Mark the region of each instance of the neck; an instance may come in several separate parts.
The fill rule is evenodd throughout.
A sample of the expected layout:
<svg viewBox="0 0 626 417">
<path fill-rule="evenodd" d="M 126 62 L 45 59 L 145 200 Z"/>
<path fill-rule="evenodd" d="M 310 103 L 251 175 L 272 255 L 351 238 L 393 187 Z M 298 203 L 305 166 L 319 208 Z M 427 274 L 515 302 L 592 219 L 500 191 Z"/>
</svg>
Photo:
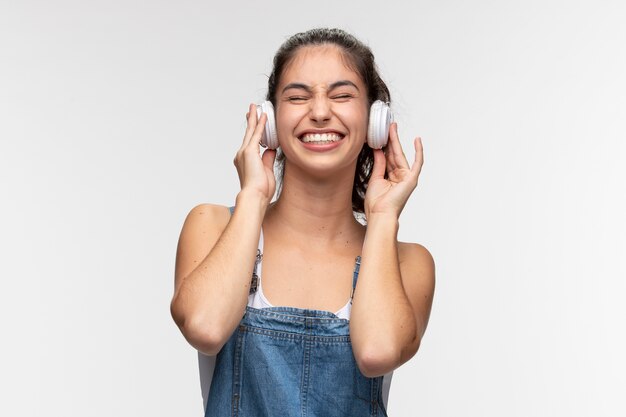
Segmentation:
<svg viewBox="0 0 626 417">
<path fill-rule="evenodd" d="M 354 177 L 354 165 L 351 173 L 347 172 L 342 175 L 335 174 L 331 177 L 322 177 L 314 178 L 299 171 L 294 167 L 288 167 L 286 163 L 281 193 L 279 198 L 268 210 L 266 220 L 267 226 L 279 228 L 292 235 L 315 241 L 319 244 L 330 244 L 342 241 L 353 241 L 361 236 L 364 228 L 355 220 L 352 209 L 352 192 Z"/>
</svg>

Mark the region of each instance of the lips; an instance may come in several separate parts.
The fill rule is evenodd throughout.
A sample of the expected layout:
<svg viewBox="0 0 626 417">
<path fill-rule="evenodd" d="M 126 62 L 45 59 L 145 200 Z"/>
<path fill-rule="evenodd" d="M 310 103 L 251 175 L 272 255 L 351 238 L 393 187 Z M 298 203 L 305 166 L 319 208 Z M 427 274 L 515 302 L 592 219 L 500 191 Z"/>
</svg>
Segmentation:
<svg viewBox="0 0 626 417">
<path fill-rule="evenodd" d="M 343 135 L 340 135 L 336 133 L 324 133 L 322 134 L 316 133 L 314 134 L 307 134 L 303 135 L 299 138 L 302 142 L 307 143 L 317 143 L 321 144 L 337 142 L 343 139 Z"/>
<path fill-rule="evenodd" d="M 306 131 L 297 138 L 304 143 L 313 144 L 328 144 L 340 141 L 346 136 L 338 131 L 328 130 L 322 130 L 318 131 Z"/>
</svg>

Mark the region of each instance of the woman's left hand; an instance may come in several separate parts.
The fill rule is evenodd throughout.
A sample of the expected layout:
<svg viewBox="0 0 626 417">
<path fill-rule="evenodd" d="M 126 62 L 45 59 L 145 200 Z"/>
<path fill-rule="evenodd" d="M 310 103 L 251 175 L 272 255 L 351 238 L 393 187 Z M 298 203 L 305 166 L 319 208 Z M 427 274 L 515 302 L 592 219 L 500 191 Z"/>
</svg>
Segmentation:
<svg viewBox="0 0 626 417">
<path fill-rule="evenodd" d="M 417 185 L 419 176 L 423 162 L 423 149 L 420 136 L 414 139 L 415 159 L 412 167 L 410 167 L 402 149 L 397 130 L 397 123 L 391 124 L 386 156 L 381 149 L 374 150 L 374 164 L 371 177 L 366 192 L 364 205 L 366 218 L 370 220 L 370 216 L 381 213 L 399 216 L 410 195 Z M 386 171 L 389 178 L 384 178 Z"/>
</svg>

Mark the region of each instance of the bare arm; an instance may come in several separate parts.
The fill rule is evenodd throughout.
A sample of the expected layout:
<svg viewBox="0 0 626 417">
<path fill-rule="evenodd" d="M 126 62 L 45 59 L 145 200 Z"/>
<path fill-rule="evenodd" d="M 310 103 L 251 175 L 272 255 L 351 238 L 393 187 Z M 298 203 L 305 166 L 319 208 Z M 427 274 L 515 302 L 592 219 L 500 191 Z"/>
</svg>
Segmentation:
<svg viewBox="0 0 626 417">
<path fill-rule="evenodd" d="M 350 331 L 355 357 L 362 373 L 370 377 L 386 374 L 411 358 L 418 349 L 429 318 L 434 291 L 435 279 L 434 260 L 424 246 L 413 244 L 401 244 L 397 243 L 398 218 L 408 198 L 416 186 L 423 162 L 422 139 L 416 138 L 414 142 L 416 153 L 414 164 L 410 168 L 402 150 L 397 133 L 397 125 L 393 123 L 390 132 L 387 154 L 379 150 L 374 151 L 374 165 L 365 198 L 365 210 L 368 223 L 362 253 L 362 265 L 355 291 L 350 323 Z"/>
<path fill-rule="evenodd" d="M 423 246 L 415 244 L 399 244 L 396 239 L 397 229 L 397 220 L 392 218 L 374 218 L 369 221 L 363 249 L 361 270 L 355 292 L 350 323 L 350 331 L 355 357 L 363 374 L 370 377 L 382 375 L 397 368 L 415 355 L 427 326 L 433 299 L 435 283 L 435 266 L 431 254 Z"/>
<path fill-rule="evenodd" d="M 185 222 L 179 240 L 176 259 L 175 290 L 170 306 L 172 317 L 189 343 L 198 350 L 209 355 L 216 355 L 231 335 L 244 314 L 263 218 L 275 189 L 273 166 L 275 151 L 266 150 L 261 158 L 259 154 L 259 142 L 266 118 L 265 114 L 257 121 L 255 108 L 252 104 L 247 115 L 248 125 L 242 145 L 234 159 L 241 185 L 241 190 L 237 197 L 235 212 L 230 219 L 226 208 L 212 205 L 200 205 L 191 210 Z"/>
<path fill-rule="evenodd" d="M 175 291 L 171 304 L 172 317 L 189 343 L 198 350 L 209 355 L 217 354 L 223 345 L 228 339 L 244 314 L 265 207 L 257 200 L 240 195 L 237 199 L 235 214 L 229 219 L 224 217 L 229 215 L 225 207 L 206 205 L 200 205 L 191 210 L 185 222 L 180 236 L 177 253 L 175 280 Z"/>
</svg>

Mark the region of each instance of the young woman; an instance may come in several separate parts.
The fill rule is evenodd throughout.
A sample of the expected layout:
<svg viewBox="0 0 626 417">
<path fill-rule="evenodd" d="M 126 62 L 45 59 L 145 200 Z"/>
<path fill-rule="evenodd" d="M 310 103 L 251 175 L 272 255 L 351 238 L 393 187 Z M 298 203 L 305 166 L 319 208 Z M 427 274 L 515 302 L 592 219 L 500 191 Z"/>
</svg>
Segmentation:
<svg viewBox="0 0 626 417">
<path fill-rule="evenodd" d="M 247 129 L 234 161 L 242 185 L 233 208 L 203 204 L 192 209 L 183 226 L 178 247 L 171 314 L 188 342 L 199 351 L 205 374 L 205 412 L 207 416 L 352 416 L 385 415 L 391 373 L 416 353 L 427 326 L 434 290 L 434 262 L 428 250 L 419 244 L 397 242 L 399 215 L 417 183 L 423 160 L 421 139 L 414 139 L 415 159 L 410 166 L 400 145 L 396 123 L 391 123 L 384 150 L 369 147 L 368 132 L 378 128 L 376 120 L 369 125 L 374 101 L 390 102 L 388 89 L 378 75 L 370 49 L 348 33 L 335 29 L 316 29 L 291 36 L 277 51 L 266 97 L 276 111 L 271 121 L 265 112 L 258 119 L 256 105 L 251 105 L 247 114 Z M 266 124 L 274 122 L 280 151 L 266 149 L 260 157 L 260 145 Z M 272 203 L 277 184 L 273 169 L 276 157 L 281 165 L 279 197 Z M 358 222 L 354 214 L 364 216 L 366 221 Z"/>
</svg>

